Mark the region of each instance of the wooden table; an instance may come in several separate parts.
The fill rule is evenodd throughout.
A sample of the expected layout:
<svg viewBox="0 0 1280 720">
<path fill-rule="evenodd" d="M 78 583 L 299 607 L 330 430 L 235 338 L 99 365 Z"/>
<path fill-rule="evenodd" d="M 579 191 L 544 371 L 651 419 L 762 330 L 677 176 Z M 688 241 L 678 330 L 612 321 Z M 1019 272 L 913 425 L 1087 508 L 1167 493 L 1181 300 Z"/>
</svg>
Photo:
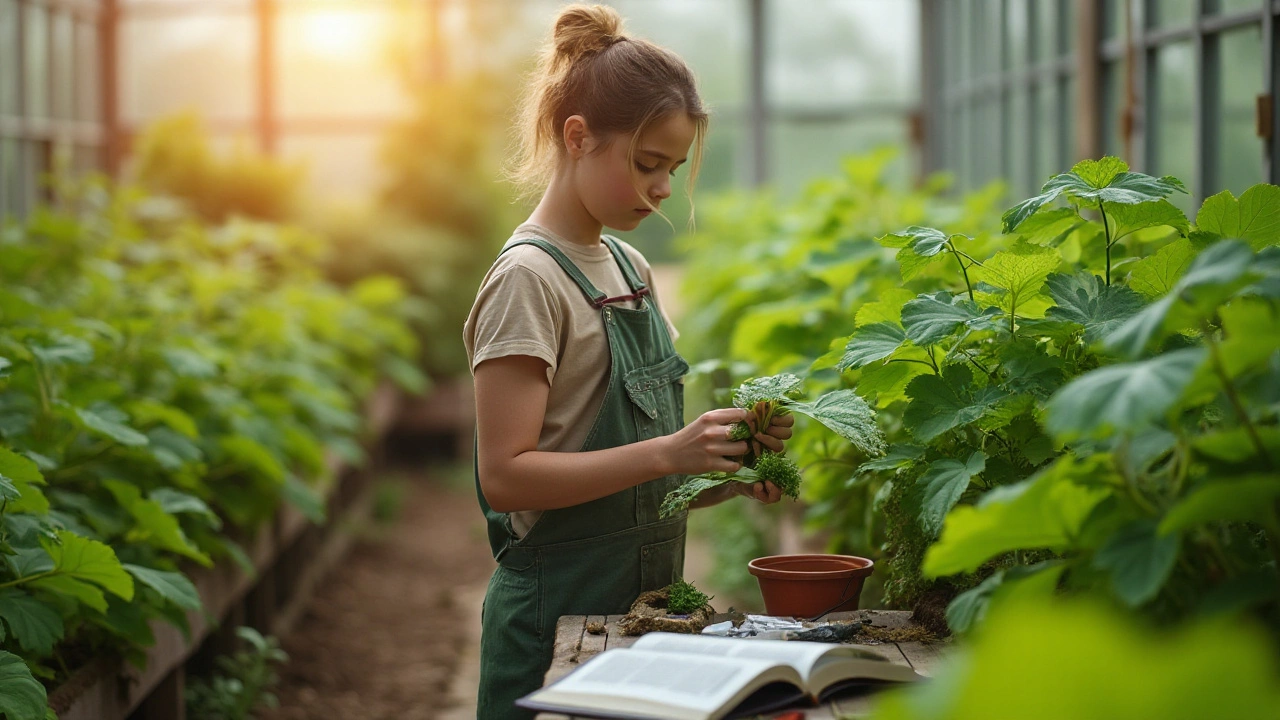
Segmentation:
<svg viewBox="0 0 1280 720">
<path fill-rule="evenodd" d="M 631 646 L 638 638 L 620 635 L 616 626 L 622 615 L 604 616 L 562 616 L 557 624 L 552 664 L 544 679 L 544 686 L 558 679 L 606 649 Z M 918 673 L 930 677 L 939 659 L 949 646 L 945 643 L 888 642 L 880 644 L 855 646 L 880 654 L 891 662 L 913 668 Z M 865 716 L 870 711 L 872 698 L 861 696 L 842 698 L 838 696 L 824 706 L 805 710 L 805 717 L 817 720 Z M 830 613 L 825 620 L 858 620 L 877 627 L 898 628 L 908 625 L 911 613 L 907 611 L 858 610 L 854 612 Z M 587 623 L 604 623 L 606 632 L 598 635 L 586 632 Z M 538 715 L 539 720 L 561 719 L 567 716 L 544 713 Z M 713 623 L 729 619 L 726 613 L 713 617 Z"/>
</svg>

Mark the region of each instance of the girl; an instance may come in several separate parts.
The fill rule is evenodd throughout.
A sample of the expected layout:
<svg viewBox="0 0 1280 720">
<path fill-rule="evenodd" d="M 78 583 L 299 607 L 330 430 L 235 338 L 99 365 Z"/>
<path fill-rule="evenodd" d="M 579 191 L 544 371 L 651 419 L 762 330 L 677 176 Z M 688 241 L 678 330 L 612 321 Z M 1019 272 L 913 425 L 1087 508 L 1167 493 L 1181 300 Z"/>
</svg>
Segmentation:
<svg viewBox="0 0 1280 720">
<path fill-rule="evenodd" d="M 623 613 L 642 591 L 664 587 L 682 576 L 686 514 L 660 520 L 660 501 L 689 474 L 736 470 L 747 443 L 728 441 L 729 426 L 750 416 L 737 408 L 713 410 L 684 426 L 682 379 L 689 367 L 672 345 L 677 333 L 659 305 L 647 261 L 631 246 L 601 232 L 603 227 L 631 231 L 670 195 L 670 180 L 694 148 L 688 187 L 693 188 L 708 119 L 689 69 L 674 53 L 621 33 L 618 14 L 603 6 L 568 6 L 561 11 L 524 105 L 522 149 L 514 177 L 543 194 L 527 223 L 519 226 L 482 282 L 463 334 L 474 378 L 477 413 L 476 485 L 497 567 L 490 581 L 484 604 L 478 713 L 481 718 L 528 718 L 534 714 L 516 708 L 513 701 L 543 685 L 558 616 Z M 781 491 L 771 483 L 730 483 L 705 493 L 692 506 L 709 506 L 741 493 L 766 504 L 778 501 Z M 791 434 L 791 417 L 754 435 L 775 452 Z"/>
</svg>

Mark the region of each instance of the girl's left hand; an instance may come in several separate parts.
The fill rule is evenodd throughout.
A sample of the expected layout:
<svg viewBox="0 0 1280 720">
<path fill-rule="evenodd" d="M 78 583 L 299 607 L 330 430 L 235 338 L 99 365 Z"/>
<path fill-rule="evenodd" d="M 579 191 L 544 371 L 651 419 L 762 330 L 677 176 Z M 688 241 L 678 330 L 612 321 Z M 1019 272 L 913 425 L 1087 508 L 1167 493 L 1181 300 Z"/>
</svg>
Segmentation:
<svg viewBox="0 0 1280 720">
<path fill-rule="evenodd" d="M 784 441 L 792 437 L 795 420 L 794 415 L 772 416 L 769 427 L 763 432 L 757 431 L 754 436 L 755 440 L 772 452 L 782 452 L 784 448 Z"/>
<path fill-rule="evenodd" d="M 754 499 L 764 504 L 772 504 L 778 502 L 781 497 L 781 490 L 772 481 L 761 481 L 753 483 L 737 482 L 725 483 L 730 486 L 735 494 Z"/>
</svg>

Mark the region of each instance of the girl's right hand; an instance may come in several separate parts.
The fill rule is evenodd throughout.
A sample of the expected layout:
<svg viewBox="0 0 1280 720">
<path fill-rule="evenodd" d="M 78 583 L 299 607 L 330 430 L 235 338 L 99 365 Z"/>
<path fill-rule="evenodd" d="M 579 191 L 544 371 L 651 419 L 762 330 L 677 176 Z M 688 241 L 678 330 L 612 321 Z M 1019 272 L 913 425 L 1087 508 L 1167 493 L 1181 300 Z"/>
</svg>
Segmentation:
<svg viewBox="0 0 1280 720">
<path fill-rule="evenodd" d="M 669 470 L 668 474 L 682 474 L 697 475 L 715 471 L 732 473 L 741 468 L 741 464 L 725 456 L 741 456 L 749 450 L 746 441 L 728 441 L 729 428 L 736 422 L 751 422 L 754 416 L 746 410 L 737 408 L 723 408 L 705 413 L 679 431 L 662 438 L 664 461 Z"/>
</svg>

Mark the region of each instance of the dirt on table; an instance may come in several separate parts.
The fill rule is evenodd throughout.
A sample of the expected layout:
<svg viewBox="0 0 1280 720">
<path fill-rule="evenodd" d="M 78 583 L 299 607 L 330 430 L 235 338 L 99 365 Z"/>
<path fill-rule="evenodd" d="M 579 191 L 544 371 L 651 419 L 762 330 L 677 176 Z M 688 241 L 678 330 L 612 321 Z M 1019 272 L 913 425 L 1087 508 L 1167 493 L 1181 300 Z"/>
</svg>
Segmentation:
<svg viewBox="0 0 1280 720">
<path fill-rule="evenodd" d="M 321 584 L 300 623 L 281 642 L 291 661 L 280 669 L 279 708 L 254 713 L 259 720 L 301 720 L 345 718 L 364 720 L 423 720 L 438 717 L 449 705 L 449 690 L 459 665 L 476 610 L 460 607 L 458 596 L 475 597 L 475 589 L 484 585 L 495 566 L 488 547 L 483 520 L 473 491 L 420 475 L 406 478 L 401 514 L 391 523 L 366 533 Z"/>
</svg>

